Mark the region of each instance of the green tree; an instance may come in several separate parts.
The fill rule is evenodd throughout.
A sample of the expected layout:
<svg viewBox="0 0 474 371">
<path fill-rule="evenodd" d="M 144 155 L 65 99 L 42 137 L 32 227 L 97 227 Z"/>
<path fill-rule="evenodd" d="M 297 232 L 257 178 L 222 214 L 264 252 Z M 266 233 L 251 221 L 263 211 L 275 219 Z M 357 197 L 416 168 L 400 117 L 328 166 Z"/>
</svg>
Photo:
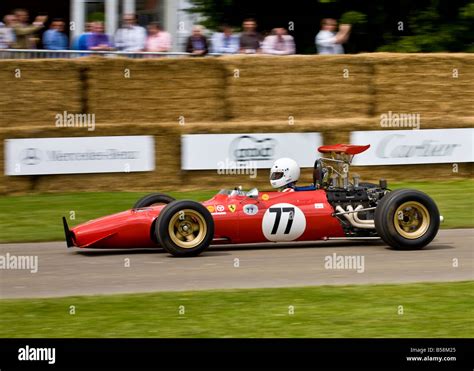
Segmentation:
<svg viewBox="0 0 474 371">
<path fill-rule="evenodd" d="M 320 20 L 327 17 L 335 18 L 342 22 L 352 23 L 353 27 L 349 41 L 345 46 L 346 52 L 352 53 L 378 51 L 409 52 L 438 52 L 443 51 L 454 52 L 465 51 L 474 52 L 474 0 L 360 0 L 356 2 L 349 0 L 310 0 L 287 2 L 280 4 L 272 0 L 191 0 L 194 6 L 191 11 L 202 14 L 205 18 L 203 25 L 212 30 L 216 30 L 220 24 L 227 23 L 239 29 L 244 18 L 253 17 L 257 19 L 260 31 L 268 31 L 275 27 L 287 27 L 291 21 L 294 25 L 294 30 L 289 31 L 295 38 L 298 53 L 315 53 L 314 38 L 319 29 Z"/>
<path fill-rule="evenodd" d="M 459 51 L 474 51 L 472 43 L 474 39 L 474 3 L 471 3 L 459 9 L 457 18 L 449 21 L 441 16 L 438 1 L 432 1 L 429 7 L 423 10 L 413 11 L 409 19 L 409 25 L 412 35 L 402 36 L 397 40 L 389 44 L 379 47 L 377 51 L 412 52 L 436 52 Z"/>
</svg>

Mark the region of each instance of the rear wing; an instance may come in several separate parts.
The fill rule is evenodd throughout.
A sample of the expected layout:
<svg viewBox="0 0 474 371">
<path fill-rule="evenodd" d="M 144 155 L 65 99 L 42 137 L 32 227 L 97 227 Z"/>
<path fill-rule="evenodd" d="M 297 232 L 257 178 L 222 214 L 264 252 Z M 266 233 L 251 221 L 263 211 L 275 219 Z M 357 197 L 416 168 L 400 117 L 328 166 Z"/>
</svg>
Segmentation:
<svg viewBox="0 0 474 371">
<path fill-rule="evenodd" d="M 355 145 L 341 144 L 337 144 L 335 145 L 325 145 L 318 147 L 318 151 L 322 153 L 329 153 L 342 154 L 353 155 L 361 153 L 368 149 L 371 145 Z"/>
</svg>

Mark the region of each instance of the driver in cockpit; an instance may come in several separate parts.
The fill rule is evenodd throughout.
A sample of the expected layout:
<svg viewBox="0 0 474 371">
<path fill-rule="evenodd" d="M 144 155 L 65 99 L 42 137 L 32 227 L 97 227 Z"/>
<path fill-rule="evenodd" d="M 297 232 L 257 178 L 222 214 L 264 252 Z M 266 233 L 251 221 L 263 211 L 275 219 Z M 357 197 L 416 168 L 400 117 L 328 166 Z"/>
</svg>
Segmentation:
<svg viewBox="0 0 474 371">
<path fill-rule="evenodd" d="M 281 158 L 275 161 L 270 171 L 270 182 L 272 187 L 278 189 L 282 192 L 303 191 L 313 190 L 317 188 L 313 185 L 305 187 L 297 187 L 295 183 L 299 180 L 300 174 L 300 168 L 296 161 L 292 159 L 288 158 Z"/>
</svg>

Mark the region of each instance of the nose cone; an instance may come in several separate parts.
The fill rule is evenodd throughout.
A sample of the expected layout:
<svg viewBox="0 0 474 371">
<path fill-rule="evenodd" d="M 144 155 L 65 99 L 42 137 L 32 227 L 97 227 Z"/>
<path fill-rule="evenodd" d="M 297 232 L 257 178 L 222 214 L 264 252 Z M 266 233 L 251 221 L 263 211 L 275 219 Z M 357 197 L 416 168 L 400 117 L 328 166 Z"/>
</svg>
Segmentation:
<svg viewBox="0 0 474 371">
<path fill-rule="evenodd" d="M 72 238 L 75 246 L 83 248 L 119 248 L 150 247 L 156 244 L 151 238 L 152 234 L 151 229 L 153 222 L 159 214 L 163 207 L 163 205 L 154 207 L 129 210 L 108 216 L 102 217 L 79 225 L 71 229 Z"/>
<path fill-rule="evenodd" d="M 72 228 L 72 237 L 75 245 L 79 247 L 94 247 L 99 248 L 106 240 L 119 232 L 121 228 L 127 221 L 131 220 L 131 210 L 89 221 Z"/>
</svg>

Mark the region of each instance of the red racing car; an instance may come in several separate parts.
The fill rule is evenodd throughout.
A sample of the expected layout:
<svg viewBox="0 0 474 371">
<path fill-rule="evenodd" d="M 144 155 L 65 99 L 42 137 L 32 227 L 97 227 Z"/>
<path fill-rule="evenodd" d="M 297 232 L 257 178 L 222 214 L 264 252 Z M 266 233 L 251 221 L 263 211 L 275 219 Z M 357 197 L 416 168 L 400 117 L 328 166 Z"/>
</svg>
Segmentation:
<svg viewBox="0 0 474 371">
<path fill-rule="evenodd" d="M 64 217 L 63 222 L 68 247 L 108 249 L 161 247 L 171 254 L 177 256 L 196 256 L 213 244 L 231 244 L 322 240 L 346 238 L 359 239 L 379 237 L 394 249 L 419 249 L 430 243 L 436 235 L 442 218 L 434 201 L 422 192 L 409 189 L 389 190 L 385 180 L 380 180 L 379 184 L 361 183 L 357 176 L 350 179 L 348 170 L 353 156 L 368 149 L 370 145 L 362 146 L 339 144 L 319 147 L 319 151 L 327 156 L 316 160 L 313 172 L 314 184 L 301 190 L 288 192 L 260 192 L 255 188 L 247 192 L 237 188 L 233 190 L 222 190 L 209 200 L 200 203 L 189 200 L 175 200 L 169 196 L 157 193 L 148 195 L 139 200 L 132 209 L 87 222 L 70 229 Z"/>
</svg>

